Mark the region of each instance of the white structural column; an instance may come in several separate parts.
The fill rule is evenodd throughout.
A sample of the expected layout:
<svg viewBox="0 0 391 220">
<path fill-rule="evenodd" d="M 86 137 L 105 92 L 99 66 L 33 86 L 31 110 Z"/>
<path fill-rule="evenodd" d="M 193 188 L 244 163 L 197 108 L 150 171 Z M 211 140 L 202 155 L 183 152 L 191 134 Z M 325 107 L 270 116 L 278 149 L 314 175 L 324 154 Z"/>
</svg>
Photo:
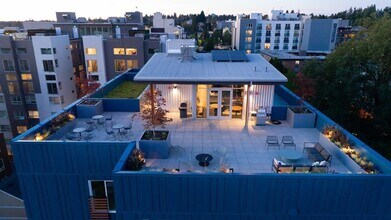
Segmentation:
<svg viewBox="0 0 391 220">
<path fill-rule="evenodd" d="M 192 118 L 194 118 L 195 119 L 197 115 L 197 85 L 193 84 L 192 87 L 192 99 L 191 103 L 192 113 Z"/>
<path fill-rule="evenodd" d="M 245 119 L 245 126 L 248 126 L 248 123 L 250 111 L 249 108 L 250 110 L 250 95 L 252 87 L 252 82 L 250 85 L 246 85 L 245 87 L 246 95 L 246 101 L 245 105 L 246 103 Z"/>
</svg>

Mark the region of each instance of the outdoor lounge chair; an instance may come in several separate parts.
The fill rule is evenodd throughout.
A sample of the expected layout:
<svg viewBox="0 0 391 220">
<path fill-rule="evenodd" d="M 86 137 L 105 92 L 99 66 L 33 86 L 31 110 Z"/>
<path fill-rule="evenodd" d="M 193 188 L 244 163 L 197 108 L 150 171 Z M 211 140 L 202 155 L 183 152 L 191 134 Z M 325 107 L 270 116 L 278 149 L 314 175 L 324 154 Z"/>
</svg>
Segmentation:
<svg viewBox="0 0 391 220">
<path fill-rule="evenodd" d="M 292 147 L 292 148 L 296 149 L 296 145 L 293 140 L 293 137 L 291 136 L 282 136 L 282 141 L 283 147 L 284 149 L 288 147 Z"/>
<path fill-rule="evenodd" d="M 270 147 L 278 147 L 278 149 L 280 149 L 280 145 L 278 141 L 278 137 L 276 136 L 267 136 L 266 143 L 264 144 L 268 147 L 267 148 L 268 151 Z"/>
</svg>

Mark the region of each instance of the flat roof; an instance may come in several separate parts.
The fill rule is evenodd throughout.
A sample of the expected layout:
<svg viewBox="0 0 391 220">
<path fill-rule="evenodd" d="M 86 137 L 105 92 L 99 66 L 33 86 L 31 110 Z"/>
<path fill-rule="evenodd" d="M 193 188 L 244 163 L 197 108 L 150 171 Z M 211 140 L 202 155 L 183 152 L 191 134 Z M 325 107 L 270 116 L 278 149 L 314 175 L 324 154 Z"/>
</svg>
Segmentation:
<svg viewBox="0 0 391 220">
<path fill-rule="evenodd" d="M 176 83 L 188 84 L 197 83 L 243 83 L 247 84 L 252 82 L 254 84 L 282 84 L 287 82 L 287 78 L 282 74 L 260 55 L 258 54 L 247 54 L 248 62 L 216 62 L 212 60 L 212 55 L 209 53 L 195 53 L 195 59 L 188 61 L 182 61 L 179 54 L 155 53 L 152 58 L 148 61 L 135 77 L 134 81 L 153 83 L 163 83 L 161 84 Z"/>
<path fill-rule="evenodd" d="M 325 58 L 325 56 L 301 56 L 289 53 L 284 51 L 274 50 L 261 50 L 260 53 L 268 56 L 282 60 L 309 60 L 313 59 L 324 60 Z"/>
</svg>

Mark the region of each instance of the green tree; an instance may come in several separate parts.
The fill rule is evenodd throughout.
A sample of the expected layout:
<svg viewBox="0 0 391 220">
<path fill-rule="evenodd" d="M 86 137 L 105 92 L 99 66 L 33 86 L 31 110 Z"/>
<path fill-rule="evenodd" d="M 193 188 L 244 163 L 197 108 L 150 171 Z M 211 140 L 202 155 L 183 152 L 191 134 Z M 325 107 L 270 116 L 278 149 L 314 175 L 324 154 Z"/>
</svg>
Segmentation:
<svg viewBox="0 0 391 220">
<path fill-rule="evenodd" d="M 316 83 L 316 93 L 317 97 L 314 101 L 314 104 L 332 118 L 352 132 L 357 133 L 359 137 L 385 155 L 391 159 L 391 141 L 390 137 L 391 133 L 391 28 L 391 20 L 386 12 L 383 17 L 374 21 L 368 29 L 356 35 L 356 37 L 340 45 L 333 53 L 328 56 L 323 64 L 319 65 L 310 62 L 305 67 L 304 73 L 315 79 Z"/>
<path fill-rule="evenodd" d="M 227 30 L 223 33 L 222 40 L 223 44 L 226 45 L 231 45 L 232 38 L 232 34 L 228 31 Z"/>
</svg>

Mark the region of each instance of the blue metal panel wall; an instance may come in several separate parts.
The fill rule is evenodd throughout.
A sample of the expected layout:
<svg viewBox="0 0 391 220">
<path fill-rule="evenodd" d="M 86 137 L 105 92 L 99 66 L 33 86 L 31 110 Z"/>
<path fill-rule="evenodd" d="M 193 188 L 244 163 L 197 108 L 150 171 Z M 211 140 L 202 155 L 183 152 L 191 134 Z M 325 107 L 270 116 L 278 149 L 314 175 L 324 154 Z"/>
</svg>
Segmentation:
<svg viewBox="0 0 391 220">
<path fill-rule="evenodd" d="M 122 173 L 114 175 L 115 189 L 122 193 L 116 198 L 117 206 L 117 219 L 245 219 L 350 219 L 391 219 L 391 187 L 391 175 L 340 175 L 276 174 L 252 175 L 209 174 L 202 175 L 192 174 L 158 174 L 137 173 L 129 174 Z"/>
<path fill-rule="evenodd" d="M 109 112 L 139 112 L 140 110 L 140 104 L 139 99 L 117 99 L 111 98 L 109 99 L 103 98 L 103 105 L 104 111 Z"/>
<path fill-rule="evenodd" d="M 306 102 L 304 104 L 315 113 L 318 115 L 316 121 L 315 126 L 318 130 L 322 132 L 325 126 L 329 125 L 332 126 L 338 126 L 341 131 L 347 136 L 350 142 L 354 145 L 356 149 L 360 150 L 361 154 L 366 157 L 375 164 L 377 169 L 383 173 L 391 173 L 391 162 L 386 159 L 371 148 L 349 132 L 340 126 L 317 109 L 311 105 Z M 289 104 L 295 106 L 300 98 L 284 86 L 279 85 L 275 87 L 275 92 Z"/>
<path fill-rule="evenodd" d="M 118 160 L 129 143 L 117 142 L 103 143 L 105 142 L 55 142 L 46 141 L 42 142 L 13 142 L 12 147 L 14 154 L 14 158 L 19 179 L 22 193 L 29 219 L 89 219 L 88 204 L 88 199 L 89 195 L 88 186 L 88 180 L 108 180 L 112 179 L 112 172 Z"/>
</svg>

